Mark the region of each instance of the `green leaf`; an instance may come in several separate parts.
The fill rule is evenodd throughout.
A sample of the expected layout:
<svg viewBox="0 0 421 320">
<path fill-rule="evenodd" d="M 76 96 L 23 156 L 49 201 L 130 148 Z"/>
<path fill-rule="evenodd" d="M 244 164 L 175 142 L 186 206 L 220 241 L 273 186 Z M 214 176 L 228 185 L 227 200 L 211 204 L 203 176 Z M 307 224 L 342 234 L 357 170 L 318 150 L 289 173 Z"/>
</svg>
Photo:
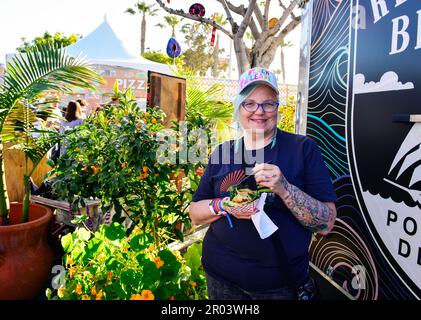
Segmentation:
<svg viewBox="0 0 421 320">
<path fill-rule="evenodd" d="M 85 242 L 89 240 L 91 235 L 89 231 L 84 228 L 77 228 L 76 232 L 77 236 L 80 240 L 85 241 Z"/>
<path fill-rule="evenodd" d="M 152 238 L 149 234 L 145 233 L 141 234 L 140 234 L 133 237 L 130 242 L 130 246 L 133 250 L 138 251 L 144 250 L 144 249 L 148 248 L 152 240 Z"/>
<path fill-rule="evenodd" d="M 149 260 L 144 263 L 143 270 L 143 276 L 142 280 L 145 289 L 149 289 L 153 287 L 155 283 L 155 282 L 159 281 L 160 277 L 160 270 L 156 267 L 155 263 Z"/>
<path fill-rule="evenodd" d="M 124 238 L 126 234 L 123 226 L 115 222 L 114 221 L 111 225 L 106 228 L 105 229 L 105 236 L 109 239 L 113 241 L 116 240 L 120 240 Z"/>
<path fill-rule="evenodd" d="M 72 235 L 73 234 L 69 233 L 65 235 L 61 238 L 61 243 L 63 248 L 65 252 L 70 252 L 72 250 L 73 246 L 73 240 Z"/>
</svg>

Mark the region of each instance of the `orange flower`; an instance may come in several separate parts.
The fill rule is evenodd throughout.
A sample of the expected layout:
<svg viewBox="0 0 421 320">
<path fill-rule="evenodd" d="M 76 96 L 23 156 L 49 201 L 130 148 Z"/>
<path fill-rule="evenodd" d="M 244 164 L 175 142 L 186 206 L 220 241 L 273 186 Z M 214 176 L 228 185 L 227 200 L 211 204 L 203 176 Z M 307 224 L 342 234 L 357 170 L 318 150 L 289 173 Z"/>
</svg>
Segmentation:
<svg viewBox="0 0 421 320">
<path fill-rule="evenodd" d="M 142 170 L 144 173 L 148 173 L 148 167 L 147 166 L 143 166 Z"/>
<path fill-rule="evenodd" d="M 155 173 L 154 176 L 157 177 L 160 175 L 157 173 Z"/>
<path fill-rule="evenodd" d="M 142 300 L 142 299 L 141 295 L 137 293 L 138 294 L 132 294 L 132 297 L 131 295 L 130 300 Z"/>
<path fill-rule="evenodd" d="M 171 300 L 175 300 L 175 296 L 172 296 L 168 299 Z"/>
<path fill-rule="evenodd" d="M 81 295 L 82 293 L 82 285 L 78 283 L 76 287 L 75 292 L 76 294 Z"/>
<path fill-rule="evenodd" d="M 148 249 L 148 251 L 154 251 L 155 249 L 155 248 L 154 244 L 151 244 Z"/>
<path fill-rule="evenodd" d="M 121 165 L 121 168 L 124 169 L 126 168 L 126 164 L 124 161 Z"/>
<path fill-rule="evenodd" d="M 91 295 L 96 296 L 97 294 L 96 289 L 97 288 L 93 287 L 91 289 Z"/>
<path fill-rule="evenodd" d="M 151 121 L 152 124 L 155 124 L 157 121 L 154 117 Z"/>
<path fill-rule="evenodd" d="M 155 257 L 154 260 L 155 263 L 157 268 L 159 269 L 160 268 L 164 265 L 164 261 L 162 261 L 160 257 Z"/>
<path fill-rule="evenodd" d="M 146 111 L 144 115 L 147 119 L 149 117 L 149 113 L 147 112 Z"/>
<path fill-rule="evenodd" d="M 101 289 L 97 294 L 96 296 L 96 300 L 102 300 L 103 293 Z"/>
<path fill-rule="evenodd" d="M 86 172 L 88 171 L 88 168 L 86 167 L 85 166 L 82 170 Z"/>
<path fill-rule="evenodd" d="M 112 279 L 112 273 L 113 272 L 109 271 L 107 277 L 107 281 L 111 281 Z"/>
<path fill-rule="evenodd" d="M 141 175 L 140 173 L 140 177 L 139 175 L 140 179 L 142 179 L 142 180 L 147 178 L 148 177 L 148 173 L 142 173 Z"/>
<path fill-rule="evenodd" d="M 74 267 L 71 267 L 69 270 L 69 277 L 72 278 L 74 277 L 75 271 L 76 271 Z"/>
<path fill-rule="evenodd" d="M 190 283 L 192 287 L 196 287 L 198 284 L 195 282 L 193 281 Z"/>
<path fill-rule="evenodd" d="M 158 132 L 153 131 L 152 133 L 151 131 L 151 136 L 154 137 L 156 137 L 157 133 Z"/>
<path fill-rule="evenodd" d="M 141 296 L 140 300 L 154 300 L 154 296 L 152 292 L 153 291 L 147 290 L 143 290 L 141 294 Z"/>
<path fill-rule="evenodd" d="M 70 265 L 69 266 L 74 264 L 73 259 L 72 261 L 71 257 L 68 256 L 66 260 L 66 265 Z"/>
</svg>

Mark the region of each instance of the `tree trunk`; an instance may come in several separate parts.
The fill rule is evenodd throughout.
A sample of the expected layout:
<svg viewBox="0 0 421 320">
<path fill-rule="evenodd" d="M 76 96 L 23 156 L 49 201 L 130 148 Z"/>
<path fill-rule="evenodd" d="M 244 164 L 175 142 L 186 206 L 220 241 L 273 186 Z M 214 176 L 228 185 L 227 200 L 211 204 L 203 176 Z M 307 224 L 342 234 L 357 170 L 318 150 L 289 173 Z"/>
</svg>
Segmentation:
<svg viewBox="0 0 421 320">
<path fill-rule="evenodd" d="M 238 74 L 240 75 L 248 69 L 249 69 L 250 65 L 249 61 L 248 60 L 246 52 L 246 48 L 241 38 L 234 37 L 234 42 L 233 40 L 235 55 L 236 53 L 237 62 Z"/>
<path fill-rule="evenodd" d="M 145 45 L 146 27 L 146 20 L 145 13 L 143 13 L 141 25 L 141 54 L 142 56 L 145 50 Z"/>
</svg>

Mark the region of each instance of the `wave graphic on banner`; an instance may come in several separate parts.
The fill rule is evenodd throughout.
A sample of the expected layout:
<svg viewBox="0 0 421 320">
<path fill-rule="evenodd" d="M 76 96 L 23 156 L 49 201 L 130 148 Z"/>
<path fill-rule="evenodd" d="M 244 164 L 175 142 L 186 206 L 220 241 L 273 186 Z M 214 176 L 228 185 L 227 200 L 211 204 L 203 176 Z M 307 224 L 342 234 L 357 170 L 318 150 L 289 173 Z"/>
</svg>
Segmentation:
<svg viewBox="0 0 421 320">
<path fill-rule="evenodd" d="M 345 115 L 347 96 L 348 61 L 349 51 L 348 45 L 349 29 L 349 21 L 350 1 L 323 1 L 314 1 L 313 15 L 318 17 L 312 27 L 312 40 L 310 64 L 307 135 L 311 137 L 318 143 L 327 166 L 333 179 L 350 173 L 347 160 L 345 132 Z"/>
</svg>

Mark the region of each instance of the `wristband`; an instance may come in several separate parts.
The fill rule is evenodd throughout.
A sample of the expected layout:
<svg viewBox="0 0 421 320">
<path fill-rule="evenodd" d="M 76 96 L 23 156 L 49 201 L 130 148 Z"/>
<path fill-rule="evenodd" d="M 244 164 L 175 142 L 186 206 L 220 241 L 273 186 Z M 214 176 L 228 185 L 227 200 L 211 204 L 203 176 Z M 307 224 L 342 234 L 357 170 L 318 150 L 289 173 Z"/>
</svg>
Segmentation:
<svg viewBox="0 0 421 320">
<path fill-rule="evenodd" d="M 220 198 L 215 198 L 210 202 L 209 207 L 212 214 L 213 215 L 217 216 L 221 215 L 223 211 L 219 209 L 218 203 L 220 202 Z"/>
</svg>

